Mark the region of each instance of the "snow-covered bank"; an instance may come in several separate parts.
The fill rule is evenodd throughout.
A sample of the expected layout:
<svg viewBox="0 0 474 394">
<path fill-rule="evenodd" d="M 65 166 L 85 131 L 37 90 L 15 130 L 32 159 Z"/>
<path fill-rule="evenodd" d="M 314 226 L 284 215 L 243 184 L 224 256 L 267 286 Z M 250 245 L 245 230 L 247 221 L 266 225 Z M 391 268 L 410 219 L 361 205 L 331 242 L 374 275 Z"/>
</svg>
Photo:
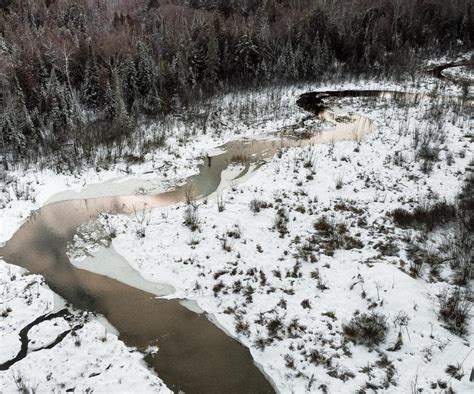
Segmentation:
<svg viewBox="0 0 474 394">
<path fill-rule="evenodd" d="M 159 392 L 169 392 L 158 377 L 143 364 L 143 355 L 125 346 L 114 334 L 110 333 L 91 314 L 78 312 L 72 319 L 59 318 L 41 323 L 30 330 L 29 335 L 28 355 L 22 360 L 13 365 L 9 370 L 0 371 L 0 392 L 11 392 L 24 390 L 34 390 L 41 393 L 71 390 L 84 392 L 97 391 L 129 392 L 137 390 Z M 14 357 L 20 349 L 19 331 L 37 317 L 50 313 L 54 310 L 54 294 L 43 282 L 41 276 L 28 274 L 24 269 L 0 261 L 0 285 L 3 290 L 0 305 L 0 364 Z M 60 333 L 73 329 L 78 324 L 84 325 L 81 329 L 72 330 L 62 342 L 52 348 L 35 351 L 53 342 Z"/>
<path fill-rule="evenodd" d="M 226 191 L 220 201 L 198 202 L 199 230 L 192 232 L 183 225 L 184 206 L 153 210 L 144 238 L 135 237 L 133 218 L 118 216 L 113 224 L 119 235 L 112 244 L 147 280 L 172 284 L 178 291 L 171 296 L 194 300 L 204 310 L 214 315 L 219 323 L 251 349 L 253 356 L 276 383 L 281 392 L 329 391 L 336 392 L 376 389 L 392 392 L 410 392 L 413 387 L 439 390 L 446 386 L 457 392 L 468 392 L 472 387 L 468 376 L 474 357 L 470 350 L 472 324 L 465 339 L 448 331 L 438 319 L 438 294 L 448 287 L 449 272 L 440 280 L 431 279 L 427 268 L 419 279 L 408 274 L 410 259 L 405 249 L 419 237 L 416 231 L 396 229 L 387 213 L 401 206 L 413 206 L 419 201 L 437 198 L 452 201 L 459 191 L 473 151 L 467 135 L 471 132 L 467 118 L 448 110 L 445 119 L 446 134 L 440 148 L 439 160 L 428 171 L 416 157 L 413 141 L 415 133 L 428 128 L 430 105 L 396 109 L 392 102 L 378 103 L 373 110 L 359 100 L 354 109 L 373 118 L 379 128 L 361 143 L 349 142 L 287 150 L 263 167 L 247 182 Z M 357 311 L 383 313 L 390 327 L 387 339 L 374 350 L 347 342 L 342 332 L 342 325 L 348 322 Z M 317 225 L 325 216 L 330 226 L 338 226 L 346 234 L 336 250 L 329 250 Z M 447 366 L 463 362 L 465 373 L 460 381 L 446 373 Z M 403 343 L 398 351 L 389 351 L 397 341 L 400 330 Z M 409 318 L 407 327 L 398 325 L 400 315 Z M 257 214 L 250 209 L 257 204 L 263 206 Z"/>
</svg>

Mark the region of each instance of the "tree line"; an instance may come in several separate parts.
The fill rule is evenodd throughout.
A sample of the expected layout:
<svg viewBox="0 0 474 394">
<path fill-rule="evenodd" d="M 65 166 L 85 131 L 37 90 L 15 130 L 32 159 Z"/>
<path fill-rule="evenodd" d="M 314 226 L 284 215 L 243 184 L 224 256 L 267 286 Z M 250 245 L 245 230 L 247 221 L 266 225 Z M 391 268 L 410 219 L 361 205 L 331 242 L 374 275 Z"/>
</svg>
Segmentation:
<svg viewBox="0 0 474 394">
<path fill-rule="evenodd" d="M 30 154 L 45 155 L 73 148 L 76 155 L 85 156 L 99 144 L 114 144 L 132 133 L 141 118 L 155 119 L 166 114 L 181 110 L 194 100 L 232 88 L 298 81 L 315 81 L 346 73 L 363 73 L 375 76 L 400 75 L 409 70 L 417 56 L 471 48 L 474 36 L 473 5 L 467 0 L 250 0 L 0 0 L 0 150 L 19 156 Z"/>
</svg>

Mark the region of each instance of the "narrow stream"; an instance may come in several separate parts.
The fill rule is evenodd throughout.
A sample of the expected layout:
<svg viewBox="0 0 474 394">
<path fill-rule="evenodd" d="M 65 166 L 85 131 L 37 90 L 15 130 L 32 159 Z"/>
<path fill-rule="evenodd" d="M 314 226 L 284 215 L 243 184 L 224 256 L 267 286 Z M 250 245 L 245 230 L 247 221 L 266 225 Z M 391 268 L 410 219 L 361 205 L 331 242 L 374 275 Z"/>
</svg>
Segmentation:
<svg viewBox="0 0 474 394">
<path fill-rule="evenodd" d="M 472 79 L 468 78 L 461 78 L 448 75 L 444 73 L 444 71 L 452 68 L 463 67 L 469 67 L 472 71 L 474 68 L 474 60 L 468 60 L 464 59 L 459 61 L 438 65 L 433 67 L 429 70 L 430 74 L 437 78 L 441 80 L 446 80 L 458 84 L 463 84 L 472 85 L 473 83 Z"/>
<path fill-rule="evenodd" d="M 325 100 L 329 97 L 354 97 L 360 95 L 356 92 L 316 92 L 303 95 L 299 101 L 299 105 L 335 122 L 335 127 L 306 139 L 299 139 L 289 136 L 272 136 L 259 140 L 243 140 L 233 141 L 219 147 L 219 153 L 211 157 L 206 157 L 200 166 L 198 174 L 187 179 L 184 184 L 172 190 L 157 195 L 106 197 L 56 202 L 37 210 L 0 251 L 0 255 L 9 263 L 23 267 L 34 273 L 43 275 L 50 288 L 77 308 L 101 313 L 119 331 L 121 341 L 144 352 L 150 345 L 159 346 L 159 351 L 155 354 L 146 356 L 146 362 L 154 369 L 169 388 L 176 392 L 181 390 L 187 393 L 271 393 L 275 390 L 267 378 L 255 364 L 248 349 L 212 323 L 205 314 L 196 313 L 181 305 L 179 300 L 167 300 L 114 279 L 75 267 L 65 253 L 79 225 L 96 218 L 101 211 L 116 214 L 128 214 L 140 209 L 164 206 L 184 202 L 190 193 L 196 198 L 203 198 L 215 192 L 221 184 L 221 174 L 231 165 L 244 164 L 245 168 L 237 178 L 251 172 L 270 159 L 280 148 L 310 145 L 360 137 L 374 129 L 372 120 L 359 115 L 344 116 L 326 109 Z M 371 93 L 365 92 L 360 96 L 393 97 L 396 93 L 377 91 Z M 396 95 L 409 96 L 397 91 Z"/>
</svg>

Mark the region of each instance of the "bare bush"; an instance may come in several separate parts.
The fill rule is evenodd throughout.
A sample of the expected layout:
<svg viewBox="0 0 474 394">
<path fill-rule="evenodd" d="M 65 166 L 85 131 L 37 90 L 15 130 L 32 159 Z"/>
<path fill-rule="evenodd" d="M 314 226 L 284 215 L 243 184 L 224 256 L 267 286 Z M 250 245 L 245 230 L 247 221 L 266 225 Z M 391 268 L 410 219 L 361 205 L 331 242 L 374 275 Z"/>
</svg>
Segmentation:
<svg viewBox="0 0 474 394">
<path fill-rule="evenodd" d="M 343 174 L 340 174 L 335 177 L 335 188 L 338 190 L 342 189 L 342 188 L 344 185 L 344 179 Z"/>
<path fill-rule="evenodd" d="M 277 230 L 279 233 L 281 238 L 283 238 L 289 232 L 287 226 L 289 219 L 288 215 L 285 209 L 283 208 L 279 208 L 276 213 L 275 218 L 273 224 L 273 228 Z"/>
<path fill-rule="evenodd" d="M 364 245 L 360 240 L 351 236 L 346 224 L 328 220 L 327 217 L 323 216 L 315 222 L 313 226 L 317 233 L 312 236 L 312 243 L 321 245 L 324 249 L 325 254 L 332 256 L 335 250 L 340 249 L 350 250 L 353 249 L 361 249 Z"/>
<path fill-rule="evenodd" d="M 451 291 L 447 290 L 438 295 L 439 301 L 439 312 L 440 318 L 446 322 L 452 331 L 460 335 L 464 335 L 466 332 L 469 325 L 470 316 L 470 312 L 472 308 L 472 303 L 470 291 L 466 289 L 457 288 Z"/>
<path fill-rule="evenodd" d="M 350 322 L 343 325 L 343 332 L 345 337 L 352 341 L 369 346 L 377 345 L 385 340 L 388 329 L 387 319 L 383 314 L 375 313 L 369 314 L 363 313 L 361 314 L 354 315 Z"/>
<path fill-rule="evenodd" d="M 223 194 L 219 194 L 217 197 L 217 202 L 218 212 L 223 212 L 225 209 L 225 203 L 224 199 Z"/>
<path fill-rule="evenodd" d="M 269 204 L 264 201 L 256 199 L 252 199 L 249 204 L 250 211 L 254 213 L 255 214 L 261 211 L 261 209 L 264 209 L 269 207 Z"/>
<path fill-rule="evenodd" d="M 199 229 L 200 221 L 200 219 L 197 206 L 191 205 L 187 205 L 184 212 L 183 217 L 183 223 L 193 232 Z"/>
<path fill-rule="evenodd" d="M 445 201 L 437 201 L 433 203 L 423 202 L 418 205 L 410 212 L 402 208 L 398 208 L 391 212 L 391 215 L 396 225 L 405 228 L 425 228 L 428 230 L 432 230 L 436 227 L 447 223 L 451 221 L 455 218 L 456 211 L 454 205 L 449 204 Z"/>
</svg>

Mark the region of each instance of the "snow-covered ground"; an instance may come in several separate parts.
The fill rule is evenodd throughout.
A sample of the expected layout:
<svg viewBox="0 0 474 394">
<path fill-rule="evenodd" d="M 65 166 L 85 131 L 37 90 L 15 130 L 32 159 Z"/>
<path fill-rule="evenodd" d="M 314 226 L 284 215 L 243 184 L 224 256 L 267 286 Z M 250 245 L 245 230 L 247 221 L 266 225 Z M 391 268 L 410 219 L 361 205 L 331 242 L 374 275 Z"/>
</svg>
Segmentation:
<svg viewBox="0 0 474 394">
<path fill-rule="evenodd" d="M 448 287 L 449 270 L 442 271 L 441 280 L 432 280 L 428 269 L 415 279 L 408 272 L 407 245 L 418 241 L 418 231 L 397 229 L 388 215 L 394 208 L 414 206 L 418 201 L 444 197 L 450 202 L 458 193 L 473 153 L 468 113 L 446 110 L 437 126 L 444 130 L 438 160 L 428 172 L 415 157 L 414 140 L 429 131 L 437 111 L 431 104 L 399 108 L 390 101 L 355 99 L 340 103 L 373 119 L 377 129 L 360 142 L 351 141 L 284 150 L 247 180 L 223 192 L 224 211 L 220 212 L 215 198 L 196 202 L 200 228 L 193 232 L 183 225 L 183 204 L 151 210 L 144 238 L 137 238 L 134 218 L 120 215 L 107 219 L 118 233 L 112 245 L 144 279 L 135 283 L 161 282 L 176 290 L 170 297 L 187 298 L 215 317 L 217 323 L 251 349 L 255 361 L 262 366 L 281 392 L 354 392 L 361 388 L 398 393 L 420 388 L 439 392 L 446 386 L 457 392 L 472 392 L 473 386 L 468 377 L 474 360 L 471 350 L 472 324 L 464 338 L 449 332 L 438 318 L 438 294 Z M 6 241 L 33 210 L 51 201 L 111 194 L 125 194 L 162 190 L 196 171 L 201 154 L 229 140 L 262 135 L 297 123 L 300 130 L 314 130 L 316 122 L 293 104 L 298 95 L 315 87 L 303 86 L 295 88 L 276 89 L 253 94 L 230 95 L 216 103 L 216 115 L 206 117 L 205 130 L 196 120 L 195 129 L 178 122 L 172 124 L 167 148 L 145 157 L 143 163 L 131 165 L 122 164 L 97 172 L 94 168 L 74 175 L 58 175 L 49 171 L 11 171 L 5 179 L 10 182 L 2 187 L 0 241 Z M 70 323 L 61 318 L 44 322 L 30 332 L 30 351 L 48 344 L 75 323 L 83 326 L 52 349 L 32 352 L 7 371 L 0 371 L 0 392 L 16 390 L 15 378 L 40 391 L 63 390 L 74 387 L 78 390 L 117 391 L 167 391 L 158 377 L 143 364 L 141 354 L 125 346 L 110 329 L 106 330 L 94 317 L 76 312 Z M 3 291 L 0 306 L 0 338 L 0 363 L 12 358 L 20 348 L 19 330 L 43 314 L 60 309 L 60 303 L 38 276 L 0 261 L 0 281 Z M 385 342 L 373 348 L 347 342 L 341 327 L 358 311 L 384 313 L 389 329 Z M 343 88 L 433 91 L 433 80 L 422 86 L 364 83 L 345 84 Z M 462 363 L 465 374 L 460 381 L 446 373 L 447 366 Z M 323 229 L 329 225 L 340 232 L 336 245 L 328 243 Z M 459 88 L 449 85 L 438 90 L 441 94 L 458 94 Z M 407 327 L 394 324 L 402 313 L 409 318 Z M 400 330 L 403 343 L 398 351 L 388 351 L 396 343 Z M 87 267 L 90 261 L 76 255 L 75 264 Z M 250 204 L 263 206 L 258 213 L 251 210 Z M 341 88 L 337 86 L 316 87 L 321 90 Z"/>
<path fill-rule="evenodd" d="M 27 356 L 5 371 L 0 371 L 0 392 L 4 393 L 17 392 L 64 392 L 70 388 L 80 392 L 133 392 L 138 386 L 142 391 L 157 392 L 169 392 L 158 377 L 144 365 L 142 354 L 125 346 L 120 340 L 93 316 L 87 313 L 78 312 L 75 316 L 67 320 L 62 317 L 45 321 L 34 326 L 28 333 L 29 344 Z M 40 276 L 28 274 L 24 269 L 6 263 L 0 259 L 0 285 L 1 291 L 0 314 L 0 364 L 15 357 L 20 349 L 19 331 L 29 323 L 41 316 L 56 311 L 62 307 L 61 302 L 45 284 Z M 62 342 L 50 349 L 44 349 L 56 339 L 58 335 L 72 329 Z"/>
<path fill-rule="evenodd" d="M 450 68 L 444 71 L 443 74 L 445 75 L 449 78 L 454 79 L 461 81 L 465 81 L 466 83 L 466 92 L 468 89 L 469 84 L 473 85 L 472 84 L 474 80 L 474 68 L 471 64 L 471 66 L 462 66 L 458 67 Z"/>
</svg>

